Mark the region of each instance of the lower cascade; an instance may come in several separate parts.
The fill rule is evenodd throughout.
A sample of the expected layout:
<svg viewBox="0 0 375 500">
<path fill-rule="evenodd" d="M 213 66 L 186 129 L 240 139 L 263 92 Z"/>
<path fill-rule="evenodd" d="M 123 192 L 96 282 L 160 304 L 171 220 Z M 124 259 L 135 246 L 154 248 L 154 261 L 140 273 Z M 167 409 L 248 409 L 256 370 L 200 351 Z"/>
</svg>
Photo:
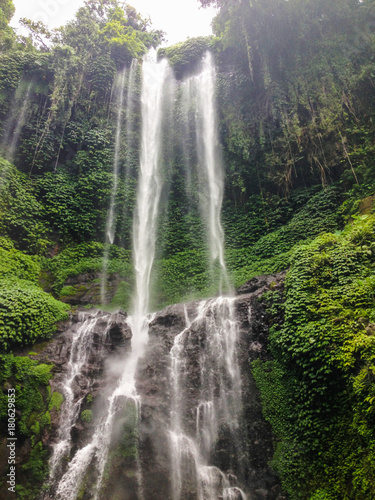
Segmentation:
<svg viewBox="0 0 375 500">
<path fill-rule="evenodd" d="M 257 297 L 276 283 L 278 277 L 270 276 L 266 280 L 239 291 L 240 295 L 173 305 L 147 317 L 149 341 L 135 368 L 132 363 L 133 318 L 122 312 L 87 311 L 73 316 L 70 326 L 49 345 L 44 354 L 60 368 L 53 381 L 53 389 L 61 392 L 65 398 L 59 419 L 54 422 L 51 437 L 50 477 L 40 498 L 70 500 L 82 499 L 169 500 L 210 500 L 281 499 L 278 483 L 268 464 L 273 452 L 272 437 L 262 416 L 259 398 L 248 366 L 249 360 L 267 356 L 260 318 L 265 312 L 259 310 Z M 129 385 L 130 375 L 134 376 L 134 385 Z"/>
<path fill-rule="evenodd" d="M 214 500 L 218 498 L 248 498 L 239 488 L 232 488 L 228 479 L 218 468 L 209 464 L 220 434 L 226 433 L 232 442 L 234 461 L 239 460 L 241 446 L 240 423 L 242 406 L 240 374 L 238 369 L 237 348 L 238 334 L 234 308 L 234 299 L 223 297 L 198 303 L 191 319 L 185 306 L 186 328 L 175 337 L 171 353 L 170 387 L 171 385 L 170 438 L 172 473 L 172 500 L 191 498 Z M 191 351 L 194 347 L 194 337 L 198 340 L 200 347 L 198 359 L 191 356 Z M 197 374 L 199 375 L 198 386 L 192 394 L 191 387 Z M 193 498 L 191 495 L 191 481 L 193 481 Z M 231 464 L 235 469 L 237 465 L 231 460 Z"/>
</svg>

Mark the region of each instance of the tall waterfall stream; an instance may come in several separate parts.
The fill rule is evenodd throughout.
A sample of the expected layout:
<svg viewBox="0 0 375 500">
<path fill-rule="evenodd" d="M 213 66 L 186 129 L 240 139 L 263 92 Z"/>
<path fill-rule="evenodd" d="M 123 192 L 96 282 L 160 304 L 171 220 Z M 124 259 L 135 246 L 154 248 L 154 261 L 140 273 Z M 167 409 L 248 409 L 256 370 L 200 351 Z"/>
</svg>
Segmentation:
<svg viewBox="0 0 375 500">
<path fill-rule="evenodd" d="M 155 316 L 150 313 L 151 278 L 157 245 L 157 235 L 163 179 L 161 164 L 165 90 L 174 79 L 166 59 L 158 63 L 146 57 L 142 67 L 142 88 L 141 95 L 142 129 L 138 186 L 133 229 L 133 247 L 135 278 L 132 314 L 125 320 L 132 331 L 131 350 L 107 369 L 111 379 L 105 390 L 101 411 L 93 424 L 90 438 L 79 447 L 73 446 L 72 433 L 80 414 L 83 398 L 75 394 L 76 383 L 83 385 L 87 395 L 94 382 L 83 372 L 88 354 L 92 349 L 98 320 L 105 323 L 100 342 L 104 342 L 112 323 L 112 313 L 83 313 L 73 338 L 67 371 L 61 385 L 65 400 L 62 406 L 60 427 L 50 462 L 49 486 L 54 498 L 61 500 L 74 500 L 78 498 L 105 499 L 105 484 L 114 441 L 118 435 L 119 415 L 124 413 L 133 423 L 135 436 L 139 435 L 142 424 L 142 397 L 137 390 L 137 369 L 147 347 L 150 324 Z M 242 408 L 241 377 L 237 353 L 238 333 L 234 298 L 229 295 L 198 302 L 188 310 L 185 305 L 185 325 L 175 337 L 170 349 L 166 383 L 169 394 L 169 419 L 164 423 L 170 466 L 170 500 L 232 500 L 248 498 L 232 471 L 242 474 L 244 465 L 243 435 L 241 430 Z M 185 102 L 194 107 L 196 133 L 201 213 L 206 225 L 211 270 L 217 265 L 219 271 L 218 291 L 230 290 L 224 255 L 224 234 L 220 219 L 224 185 L 215 104 L 215 70 L 211 56 L 208 52 L 202 62 L 201 72 L 182 83 Z M 108 216 L 101 288 L 102 301 L 105 302 L 109 245 L 114 242 L 116 219 L 115 201 L 118 185 L 121 135 L 124 127 L 130 141 L 129 107 L 132 103 L 131 87 L 134 83 L 134 62 L 128 75 L 125 70 L 118 76 L 115 96 L 117 111 L 113 174 L 114 181 Z M 197 369 L 199 374 L 193 407 L 188 392 L 191 339 L 201 332 Z M 126 498 L 137 500 L 152 500 L 145 492 L 141 451 L 136 451 L 134 475 L 136 486 Z M 223 472 L 212 462 L 212 456 L 224 432 L 228 444 L 228 470 Z M 124 115 L 128 122 L 123 126 Z M 81 495 L 86 488 L 86 497 Z"/>
</svg>

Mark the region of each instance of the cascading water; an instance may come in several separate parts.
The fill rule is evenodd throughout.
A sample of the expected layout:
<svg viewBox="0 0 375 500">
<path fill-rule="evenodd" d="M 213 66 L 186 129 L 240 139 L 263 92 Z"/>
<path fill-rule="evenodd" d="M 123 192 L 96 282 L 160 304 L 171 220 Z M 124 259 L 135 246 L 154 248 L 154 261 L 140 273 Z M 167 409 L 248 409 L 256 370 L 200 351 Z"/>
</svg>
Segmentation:
<svg viewBox="0 0 375 500">
<path fill-rule="evenodd" d="M 198 149 L 200 169 L 204 180 L 203 184 L 207 187 L 207 196 L 202 201 L 204 213 L 208 213 L 208 235 L 210 247 L 211 262 L 218 260 L 223 278 L 227 280 L 227 274 L 224 256 L 224 232 L 221 223 L 221 211 L 223 198 L 224 182 L 223 170 L 218 137 L 215 100 L 215 86 L 216 76 L 212 56 L 208 51 L 203 60 L 203 69 L 201 73 L 193 78 L 198 92 L 199 111 L 197 128 L 198 142 L 201 138 L 203 144 Z"/>
<path fill-rule="evenodd" d="M 117 111 L 113 168 L 113 183 L 111 192 L 110 203 L 106 224 L 105 239 L 105 249 L 103 255 L 103 262 L 101 278 L 101 303 L 105 305 L 108 301 L 107 291 L 108 281 L 108 270 L 110 246 L 114 243 L 116 233 L 119 229 L 117 222 L 118 216 L 116 213 L 116 197 L 118 193 L 120 176 L 120 156 L 122 143 L 125 142 L 125 166 L 123 174 L 125 186 L 129 183 L 130 175 L 130 163 L 133 144 L 134 140 L 133 135 L 133 115 L 135 103 L 135 78 L 139 60 L 133 59 L 129 71 L 125 68 L 117 75 L 116 90 L 116 99 L 115 99 Z M 125 188 L 125 198 L 123 214 L 124 219 L 129 201 L 127 195 L 128 191 Z M 122 133 L 123 129 L 124 116 L 125 114 L 125 136 L 123 141 Z M 126 88 L 126 101 L 125 98 L 125 86 Z"/>
<path fill-rule="evenodd" d="M 230 297 L 219 297 L 213 300 L 202 302 L 197 306 L 197 315 L 192 323 L 187 317 L 187 326 L 175 339 L 171 354 L 171 369 L 170 380 L 172 400 L 171 405 L 170 443 L 172 471 L 172 499 L 177 500 L 188 498 L 193 488 L 197 500 L 216 500 L 220 498 L 246 499 L 246 495 L 242 490 L 231 485 L 225 475 L 216 467 L 209 465 L 220 434 L 224 431 L 230 436 L 227 442 L 232 444 L 234 456 L 241 456 L 240 422 L 242 409 L 241 381 L 237 360 L 237 345 L 238 339 L 234 303 L 235 299 Z M 196 99 L 196 123 L 198 150 L 198 176 L 201 188 L 200 197 L 202 214 L 206 214 L 211 268 L 218 261 L 220 274 L 219 289 L 230 288 L 224 257 L 224 234 L 221 222 L 221 213 L 224 185 L 223 173 L 217 129 L 215 102 L 215 70 L 211 54 L 207 53 L 204 58 L 201 72 L 183 83 L 189 103 Z M 200 343 L 199 370 L 200 374 L 199 397 L 196 402 L 194 427 L 188 417 L 191 408 L 187 408 L 183 402 L 190 400 L 185 393 L 188 383 L 189 339 L 199 328 L 205 333 Z M 237 463 L 235 468 L 240 471 L 241 465 Z M 185 109 L 189 109 L 185 97 Z"/>
<path fill-rule="evenodd" d="M 170 71 L 167 61 L 163 60 L 159 63 L 152 62 L 145 60 L 143 67 L 142 104 L 142 137 L 141 148 L 140 177 L 138 187 L 137 202 L 133 232 L 134 256 L 134 265 L 136 276 L 136 286 L 133 317 L 135 331 L 140 332 L 140 337 L 144 337 L 144 319 L 149 309 L 151 272 L 155 256 L 157 223 L 159 211 L 159 206 L 162 187 L 162 177 L 160 169 L 161 137 L 163 91 Z"/>
<path fill-rule="evenodd" d="M 212 56 L 208 51 L 201 62 L 201 71 L 196 75 L 189 77 L 182 83 L 183 105 L 184 112 L 194 111 L 197 156 L 196 160 L 197 166 L 197 188 L 201 215 L 206 224 L 211 278 L 221 293 L 231 291 L 224 256 L 224 233 L 221 221 L 221 214 L 224 186 L 224 174 L 221 153 L 221 148 L 218 137 L 217 116 L 215 98 L 216 74 Z M 188 152 L 184 151 L 185 160 L 190 166 L 191 162 Z M 185 126 L 187 133 L 189 126 L 189 118 L 188 114 L 185 118 Z M 191 173 L 187 173 L 188 182 L 187 190 L 191 181 Z"/>
<path fill-rule="evenodd" d="M 169 376 L 170 400 L 169 436 L 171 500 L 246 500 L 246 495 L 238 486 L 233 471 L 240 476 L 244 453 L 241 447 L 242 394 L 237 349 L 238 331 L 235 313 L 235 299 L 231 297 L 220 297 L 197 303 L 194 313 L 186 311 L 186 327 L 175 338 L 170 354 L 171 367 Z M 51 461 L 51 482 L 55 484 L 54 497 L 60 500 L 75 500 L 83 487 L 92 499 L 106 498 L 108 473 L 119 425 L 130 425 L 136 437 L 141 415 L 141 398 L 136 391 L 136 374 L 138 362 L 143 355 L 148 341 L 151 278 L 156 249 L 157 228 L 163 182 L 161 164 L 163 117 L 165 113 L 165 97 L 172 76 L 167 61 L 155 62 L 145 58 L 142 69 L 142 87 L 141 102 L 142 120 L 141 153 L 137 196 L 133 228 L 133 249 L 135 276 L 135 287 L 132 316 L 126 319 L 132 331 L 132 352 L 123 357 L 117 371 L 113 388 L 105 394 L 100 414 L 93 426 L 90 440 L 74 451 L 69 436 L 81 409 L 81 401 L 74 396 L 71 386 L 80 369 L 81 354 L 96 318 L 91 318 L 84 328 L 80 328 L 73 340 L 72 353 L 64 389 L 65 399 L 60 439 L 55 448 Z M 201 73 L 188 80 L 186 96 L 195 104 L 195 123 L 198 141 L 198 169 L 201 186 L 201 210 L 206 213 L 211 267 L 218 263 L 220 274 L 220 284 L 229 289 L 224 254 L 224 235 L 220 219 L 223 194 L 223 176 L 218 139 L 215 105 L 215 72 L 211 56 L 205 55 Z M 107 224 L 107 243 L 113 243 L 115 220 L 114 204 L 116 195 L 124 98 L 125 72 L 119 79 L 118 107 L 114 167 L 114 184 Z M 133 472 L 137 485 L 130 499 L 146 500 L 141 469 L 142 458 L 137 445 L 136 468 Z M 228 454 L 227 467 L 220 471 L 217 455 L 223 445 Z M 70 451 L 73 459 L 62 468 L 63 459 Z M 198 357 L 192 354 L 198 343 Z M 131 406 L 132 417 L 125 416 Z M 128 88 L 127 108 L 131 101 Z M 190 107 L 189 102 L 185 102 L 186 110 Z M 190 366 L 195 358 L 196 367 Z"/>
<path fill-rule="evenodd" d="M 102 304 L 106 304 L 106 289 L 108 274 L 109 245 L 113 245 L 114 241 L 116 226 L 115 201 L 118 187 L 119 167 L 119 161 L 121 141 L 122 120 L 124 97 L 124 90 L 126 75 L 126 69 L 125 67 L 118 77 L 117 88 L 117 100 L 116 104 L 117 108 L 117 117 L 116 126 L 115 145 L 113 167 L 113 184 L 111 192 L 110 204 L 106 226 L 106 244 L 103 256 L 103 266 L 101 280 L 101 300 Z"/>
<path fill-rule="evenodd" d="M 57 487 L 56 498 L 63 500 L 74 500 L 89 469 L 94 468 L 96 472 L 92 477 L 94 483 L 89 486 L 93 499 L 101 497 L 102 487 L 118 413 L 124 411 L 129 400 L 134 405 L 136 416 L 134 425 L 137 426 L 140 412 L 140 400 L 135 387 L 135 374 L 138 360 L 143 354 L 148 337 L 150 281 L 155 252 L 156 231 L 162 182 L 159 165 L 160 161 L 163 89 L 170 74 L 169 66 L 165 60 L 159 63 L 146 59 L 143 64 L 142 89 L 142 136 L 140 170 L 133 236 L 134 242 L 134 261 L 136 286 L 134 295 L 133 316 L 128 319 L 133 334 L 132 343 L 132 351 L 122 362 L 119 372 L 119 381 L 115 389 L 107 398 L 102 418 L 97 423 L 90 443 L 78 450 L 69 464 Z M 139 466 L 137 472 L 138 485 L 137 498 L 143 500 L 142 476 Z M 118 138 L 121 118 L 119 111 L 118 124 Z M 57 447 L 67 447 L 61 440 Z M 66 411 L 70 411 L 68 402 Z"/>
<path fill-rule="evenodd" d="M 237 457 L 241 456 L 240 421 L 242 408 L 241 399 L 241 387 L 236 348 L 238 340 L 237 324 L 234 314 L 234 298 L 220 297 L 219 298 L 201 302 L 197 305 L 196 316 L 191 322 L 187 316 L 186 328 L 176 337 L 171 352 L 171 373 L 170 378 L 172 402 L 171 409 L 170 441 L 172 472 L 172 499 L 177 500 L 189 498 L 193 491 L 195 496 L 191 497 L 200 500 L 216 500 L 220 497 L 229 498 L 236 493 L 241 494 L 233 497 L 245 499 L 246 495 L 238 488 L 232 485 L 224 474 L 217 467 L 210 465 L 220 433 L 227 432 L 227 441 L 233 448 L 226 451 Z M 194 339 L 199 335 L 200 350 L 197 370 L 199 374 L 199 392 L 194 398 L 196 404 L 192 413 L 191 406 L 192 395 L 187 393 L 187 388 L 192 386 L 190 378 L 194 377 L 195 370 L 190 366 Z M 239 463 L 231 463 L 231 468 L 240 469 Z M 188 417 L 193 413 L 196 418 Z"/>
<path fill-rule="evenodd" d="M 82 371 L 92 348 L 94 338 L 93 331 L 98 319 L 98 314 L 91 314 L 85 317 L 84 313 L 80 313 L 80 318 L 81 325 L 73 336 L 69 361 L 66 376 L 62 384 L 62 392 L 65 399 L 61 414 L 61 422 L 59 428 L 58 441 L 54 448 L 50 463 L 50 480 L 53 481 L 63 459 L 69 455 L 72 444 L 71 432 L 79 416 L 83 398 L 75 398 L 74 386 L 77 382 L 77 377 L 83 377 Z"/>
<path fill-rule="evenodd" d="M 139 417 L 140 405 L 140 400 L 135 387 L 135 376 L 137 364 L 144 351 L 148 337 L 150 284 L 151 272 L 155 256 L 155 246 L 157 222 L 162 183 L 159 166 L 161 146 L 161 134 L 163 89 L 169 73 L 169 67 L 166 61 L 158 63 L 146 58 L 143 64 L 142 81 L 142 131 L 140 173 L 138 187 L 136 213 L 135 211 L 133 234 L 135 280 L 136 284 L 133 309 L 133 314 L 129 321 L 133 335 L 132 344 L 132 353 L 125 362 L 120 384 L 109 400 L 109 407 L 107 419 L 98 436 L 100 445 L 98 449 L 99 477 L 97 492 L 99 491 L 107 459 L 117 399 L 123 397 L 133 400 L 137 408 L 137 413 Z M 139 496 L 142 500 L 142 478 L 139 470 Z"/>
</svg>

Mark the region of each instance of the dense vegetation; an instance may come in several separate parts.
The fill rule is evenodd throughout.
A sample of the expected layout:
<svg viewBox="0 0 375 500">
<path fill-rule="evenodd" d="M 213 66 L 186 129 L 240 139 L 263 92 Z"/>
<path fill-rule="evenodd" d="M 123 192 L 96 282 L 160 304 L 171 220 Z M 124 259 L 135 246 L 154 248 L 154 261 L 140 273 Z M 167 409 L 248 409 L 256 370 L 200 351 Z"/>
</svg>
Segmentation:
<svg viewBox="0 0 375 500">
<path fill-rule="evenodd" d="M 163 138 L 164 188 L 154 278 L 154 307 L 217 292 L 207 267 L 207 242 L 194 190 L 196 181 L 186 190 L 186 153 L 191 166 L 197 157 L 190 142 L 195 132 L 184 130 L 178 82 L 195 72 L 206 49 L 212 50 L 216 63 L 220 128 L 226 178 L 222 220 L 226 236 L 226 261 L 234 283 L 239 285 L 256 275 L 289 269 L 285 293 L 266 296 L 272 328 L 271 343 L 274 361 L 252 367 L 262 394 L 265 412 L 279 441 L 274 464 L 291 498 L 317 500 L 374 498 L 374 298 L 374 240 L 373 197 L 375 189 L 374 133 L 375 88 L 374 81 L 375 36 L 373 32 L 375 9 L 374 0 L 199 0 L 203 6 L 215 3 L 219 7 L 212 38 L 202 37 L 159 50 L 159 57 L 167 57 L 176 75 L 176 108 L 169 111 L 175 130 Z M 88 0 L 69 24 L 51 32 L 44 24 L 23 20 L 31 35 L 18 37 L 8 24 L 15 10 L 11 0 L 0 0 L 0 195 L 0 339 L 3 384 L 18 384 L 20 396 L 19 432 L 33 444 L 24 486 L 32 476 L 41 481 L 44 476 L 42 432 L 50 423 L 49 411 L 60 397 L 48 394 L 47 385 L 51 367 L 8 352 L 50 338 L 57 322 L 67 317 L 67 302 L 76 296 L 83 284 L 70 284 L 69 278 L 88 275 L 95 286 L 103 267 L 103 252 L 109 255 L 108 275 L 121 280 L 110 306 L 129 309 L 132 287 L 131 234 L 138 169 L 140 125 L 140 63 L 131 73 L 131 64 L 162 40 L 163 34 L 155 30 L 129 5 L 122 6 L 117 0 Z M 121 139 L 118 192 L 115 198 L 116 218 L 115 245 L 106 241 L 105 228 L 113 181 L 112 169 L 119 90 L 123 75 L 127 90 L 132 82 L 131 104 L 123 120 L 129 133 Z M 31 499 L 29 488 L 19 494 Z M 101 296 L 92 294 L 94 305 Z"/>
<path fill-rule="evenodd" d="M 284 297 L 278 292 L 269 292 L 261 299 L 267 302 L 274 325 L 271 331 L 271 347 L 275 361 L 255 364 L 253 370 L 262 395 L 265 416 L 271 423 L 279 439 L 274 464 L 291 498 L 323 498 L 364 499 L 373 498 L 375 493 L 374 474 L 375 467 L 374 456 L 375 438 L 374 431 L 375 399 L 374 384 L 375 354 L 374 331 L 375 308 L 374 297 L 375 284 L 374 275 L 375 221 L 374 216 L 363 215 L 341 232 L 321 235 L 309 244 L 299 245 L 291 257 L 291 268 L 287 277 Z"/>
</svg>

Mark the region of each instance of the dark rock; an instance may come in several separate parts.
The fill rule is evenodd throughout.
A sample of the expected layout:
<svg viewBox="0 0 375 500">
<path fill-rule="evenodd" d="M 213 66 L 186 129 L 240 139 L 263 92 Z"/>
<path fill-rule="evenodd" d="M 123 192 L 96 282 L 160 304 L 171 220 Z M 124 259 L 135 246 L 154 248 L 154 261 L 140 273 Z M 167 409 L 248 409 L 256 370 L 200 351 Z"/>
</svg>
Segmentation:
<svg viewBox="0 0 375 500">
<path fill-rule="evenodd" d="M 287 271 L 283 271 L 274 275 L 264 275 L 255 277 L 250 280 L 236 289 L 236 295 L 253 294 L 261 295 L 266 289 L 276 289 L 280 283 L 284 281 Z"/>
<path fill-rule="evenodd" d="M 146 500 L 164 500 L 170 498 L 170 463 L 167 432 L 169 424 L 171 395 L 169 383 L 170 363 L 170 351 L 176 336 L 186 328 L 186 314 L 191 321 L 195 318 L 197 302 L 185 305 L 181 304 L 170 306 L 156 314 L 150 325 L 150 340 L 144 357 L 139 363 L 137 374 L 137 391 L 142 397 L 142 414 L 140 431 L 142 466 Z M 239 324 L 239 361 L 241 366 L 244 414 L 246 424 L 243 437 L 246 444 L 245 452 L 248 457 L 248 472 L 241 480 L 250 497 L 271 500 L 282 499 L 279 481 L 269 465 L 274 453 L 274 438 L 270 427 L 263 417 L 259 393 L 251 373 L 249 362 L 259 358 L 264 359 L 271 359 L 268 347 L 269 324 L 265 304 L 258 300 L 264 292 L 271 290 L 282 290 L 286 272 L 274 275 L 257 277 L 238 289 L 239 295 L 236 301 L 236 313 Z M 205 333 L 201 326 L 195 325 L 189 328 L 189 340 L 184 345 L 188 353 L 186 371 L 189 375 L 186 390 L 186 399 L 185 426 L 194 430 L 196 416 L 194 410 L 198 403 L 200 382 L 199 355 L 205 340 Z M 214 458 L 215 465 L 224 471 L 229 469 L 231 460 L 228 453 L 230 436 L 224 433 L 219 440 Z M 191 498 L 187 492 L 184 497 Z M 197 500 L 193 494 L 192 499 Z"/>
</svg>

